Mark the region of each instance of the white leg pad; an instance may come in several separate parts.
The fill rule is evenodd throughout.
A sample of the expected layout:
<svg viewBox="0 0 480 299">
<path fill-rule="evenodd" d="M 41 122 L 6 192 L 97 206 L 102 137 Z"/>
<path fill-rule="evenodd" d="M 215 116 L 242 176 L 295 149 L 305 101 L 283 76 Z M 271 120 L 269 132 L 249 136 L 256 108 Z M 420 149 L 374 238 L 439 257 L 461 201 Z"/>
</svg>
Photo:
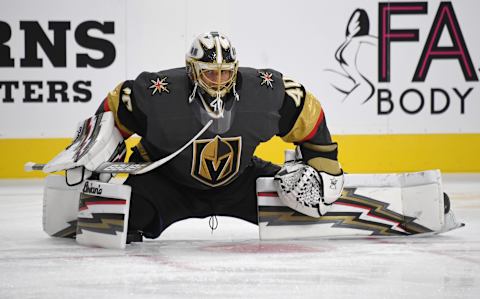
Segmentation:
<svg viewBox="0 0 480 299">
<path fill-rule="evenodd" d="M 81 245 L 116 249 L 124 249 L 126 245 L 127 232 L 131 190 L 130 186 L 86 180 L 82 187 L 78 209 L 78 217 L 76 241 Z"/>
<path fill-rule="evenodd" d="M 386 174 L 345 174 L 345 181 L 344 190 L 341 197 L 332 205 L 327 214 L 319 218 L 315 218 L 303 215 L 285 206 L 278 197 L 272 178 L 257 178 L 257 192 L 260 239 L 302 238 L 317 237 L 358 237 L 381 236 L 401 236 L 419 234 L 431 234 L 444 232 L 463 226 L 454 219 L 452 210 L 449 214 L 444 215 L 444 198 L 440 171 L 435 170 L 414 173 Z"/>
<path fill-rule="evenodd" d="M 43 230 L 49 235 L 55 237 L 67 237 L 74 238 L 76 233 L 77 216 L 81 185 L 73 186 L 69 186 L 66 184 L 65 177 L 60 175 L 49 175 L 45 180 L 45 184 L 43 200 Z"/>
</svg>

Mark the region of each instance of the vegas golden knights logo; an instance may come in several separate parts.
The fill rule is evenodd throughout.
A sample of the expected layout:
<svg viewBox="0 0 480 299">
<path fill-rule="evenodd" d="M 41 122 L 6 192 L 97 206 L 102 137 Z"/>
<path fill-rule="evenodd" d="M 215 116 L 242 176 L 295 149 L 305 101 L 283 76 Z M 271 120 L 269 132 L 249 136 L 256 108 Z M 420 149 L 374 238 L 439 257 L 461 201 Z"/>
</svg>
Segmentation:
<svg viewBox="0 0 480 299">
<path fill-rule="evenodd" d="M 196 140 L 193 145 L 193 158 L 191 174 L 192 176 L 203 183 L 213 187 L 222 185 L 226 183 L 235 176 L 238 172 L 240 164 L 241 146 L 241 137 L 233 137 L 223 138 L 217 135 L 216 137 L 212 139 Z"/>
</svg>

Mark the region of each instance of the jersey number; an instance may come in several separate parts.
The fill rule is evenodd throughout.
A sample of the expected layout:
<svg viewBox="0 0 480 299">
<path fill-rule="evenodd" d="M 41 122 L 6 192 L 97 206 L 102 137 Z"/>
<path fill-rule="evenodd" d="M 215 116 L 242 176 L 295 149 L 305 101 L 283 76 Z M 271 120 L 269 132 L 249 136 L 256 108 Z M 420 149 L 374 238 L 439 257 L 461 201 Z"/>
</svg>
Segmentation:
<svg viewBox="0 0 480 299">
<path fill-rule="evenodd" d="M 301 101 L 304 96 L 304 92 L 302 88 L 302 85 L 290 79 L 286 78 L 284 78 L 285 93 L 294 101 L 296 107 L 298 107 L 301 105 Z"/>
</svg>

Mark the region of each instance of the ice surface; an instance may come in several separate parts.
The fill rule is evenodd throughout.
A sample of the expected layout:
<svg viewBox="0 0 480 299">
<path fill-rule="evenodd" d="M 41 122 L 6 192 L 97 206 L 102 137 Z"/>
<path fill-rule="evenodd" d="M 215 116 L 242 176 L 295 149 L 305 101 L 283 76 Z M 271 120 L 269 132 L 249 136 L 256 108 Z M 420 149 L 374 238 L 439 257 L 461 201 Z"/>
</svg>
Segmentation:
<svg viewBox="0 0 480 299">
<path fill-rule="evenodd" d="M 457 218 L 466 223 L 466 227 L 439 236 L 422 238 L 410 238 L 284 241 L 259 241 L 257 227 L 237 219 L 219 217 L 219 228 L 211 234 L 207 219 L 183 221 L 172 226 L 158 239 L 129 245 L 125 251 L 82 247 L 71 240 L 48 237 L 41 229 L 42 197 L 42 181 L 0 181 L 0 298 L 252 298 L 480 298 L 480 175 L 443 175 L 444 188 L 450 195 Z"/>
</svg>

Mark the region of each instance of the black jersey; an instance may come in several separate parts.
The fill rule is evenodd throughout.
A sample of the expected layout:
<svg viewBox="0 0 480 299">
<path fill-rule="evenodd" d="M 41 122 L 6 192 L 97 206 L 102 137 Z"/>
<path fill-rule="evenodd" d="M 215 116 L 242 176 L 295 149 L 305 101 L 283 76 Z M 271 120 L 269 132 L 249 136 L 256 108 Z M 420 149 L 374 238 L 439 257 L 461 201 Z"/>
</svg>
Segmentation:
<svg viewBox="0 0 480 299">
<path fill-rule="evenodd" d="M 208 130 L 188 148 L 162 167 L 168 169 L 168 173 L 179 183 L 198 189 L 209 189 L 228 184 L 241 174 L 249 164 L 258 145 L 276 135 L 281 136 L 286 141 L 302 144 L 304 154 L 311 165 L 320 170 L 324 164 L 331 168 L 331 163 L 324 163 L 325 159 L 336 161 L 336 144 L 332 144 L 320 104 L 302 85 L 292 80 L 284 78 L 281 73 L 270 69 L 261 70 L 241 67 L 238 71 L 238 88 L 239 100 L 232 109 L 232 124 L 226 132 L 218 133 Z M 135 132 L 142 137 L 138 149 L 144 159 L 154 161 L 175 151 L 181 147 L 202 129 L 203 125 L 195 111 L 196 107 L 188 101 L 193 88 L 184 67 L 154 73 L 144 72 L 136 80 L 122 82 L 109 95 L 99 111 L 114 111 L 117 126 L 126 138 Z M 327 144 L 329 154 L 325 155 L 325 148 L 317 148 Z M 337 172 L 336 168 L 328 171 Z M 232 98 L 225 101 L 235 101 Z"/>
</svg>

